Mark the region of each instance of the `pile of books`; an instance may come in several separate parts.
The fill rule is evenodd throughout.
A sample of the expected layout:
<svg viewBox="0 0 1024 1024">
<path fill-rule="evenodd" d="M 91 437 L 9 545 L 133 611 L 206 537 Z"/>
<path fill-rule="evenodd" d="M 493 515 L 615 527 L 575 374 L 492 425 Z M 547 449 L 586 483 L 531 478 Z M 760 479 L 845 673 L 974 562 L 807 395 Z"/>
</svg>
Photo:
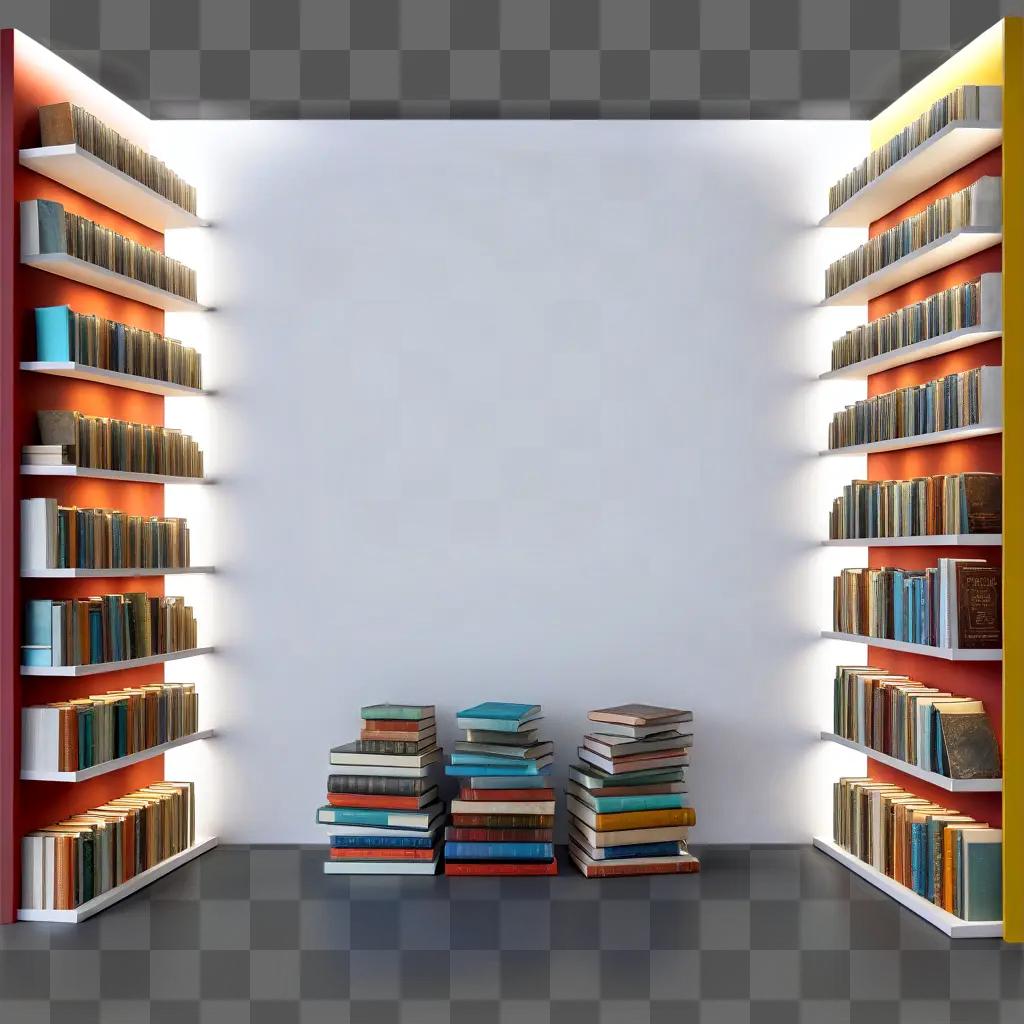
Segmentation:
<svg viewBox="0 0 1024 1024">
<path fill-rule="evenodd" d="M 324 865 L 324 874 L 434 874 L 438 870 L 443 810 L 438 788 L 438 770 L 443 752 L 436 742 L 435 707 L 389 703 L 362 707 L 360 739 L 331 749 L 330 762 L 335 772 L 328 779 L 327 804 L 318 810 L 317 821 L 330 827 L 329 856 Z"/>
<path fill-rule="evenodd" d="M 569 855 L 586 878 L 649 874 L 688 873 L 699 871 L 699 861 L 686 851 L 687 828 L 695 823 L 695 812 L 688 804 L 684 772 L 693 735 L 678 728 L 692 721 L 692 712 L 643 704 L 628 704 L 589 712 L 588 718 L 595 724 L 577 752 L 583 763 L 570 767 L 566 801 L 569 818 Z"/>
<path fill-rule="evenodd" d="M 459 798 L 452 802 L 450 823 L 445 833 L 445 873 L 453 875 L 557 875 L 553 843 L 555 803 L 550 781 L 553 759 L 553 743 L 537 738 L 537 729 L 541 713 L 541 706 L 487 701 L 458 713 L 457 726 L 465 732 L 465 738 L 456 742 L 445 773 L 460 780 Z"/>
</svg>

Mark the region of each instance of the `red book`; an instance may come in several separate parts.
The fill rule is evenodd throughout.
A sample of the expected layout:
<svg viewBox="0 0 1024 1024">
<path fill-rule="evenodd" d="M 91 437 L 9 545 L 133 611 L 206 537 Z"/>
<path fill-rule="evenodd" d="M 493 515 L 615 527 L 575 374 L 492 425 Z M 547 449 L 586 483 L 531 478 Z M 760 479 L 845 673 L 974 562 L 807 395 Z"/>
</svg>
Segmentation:
<svg viewBox="0 0 1024 1024">
<path fill-rule="evenodd" d="M 487 827 L 506 828 L 510 827 L 539 828 L 549 828 L 554 826 L 554 815 L 526 814 L 454 814 L 450 816 L 453 825 L 461 827 Z"/>
<path fill-rule="evenodd" d="M 445 875 L 478 876 L 553 876 L 558 874 L 557 860 L 553 859 L 545 863 L 529 862 L 494 862 L 490 863 L 478 862 L 446 862 L 444 869 Z"/>
<path fill-rule="evenodd" d="M 330 860 L 356 860 L 360 861 L 375 860 L 393 861 L 397 860 L 430 861 L 436 856 L 436 850 L 431 848 L 344 848 L 332 847 L 329 852 Z"/>
<path fill-rule="evenodd" d="M 420 797 L 414 796 L 377 795 L 344 793 L 327 793 L 327 799 L 330 806 L 345 807 L 356 807 L 410 810 L 420 810 Z"/>
<path fill-rule="evenodd" d="M 379 720 L 365 719 L 362 724 L 362 731 L 391 733 L 396 732 L 406 732 L 415 733 L 421 730 L 421 722 L 412 720 Z"/>
<path fill-rule="evenodd" d="M 459 800 L 505 801 L 530 800 L 543 801 L 549 801 L 555 798 L 553 789 L 474 789 L 466 787 L 460 789 Z"/>
<path fill-rule="evenodd" d="M 553 829 L 547 828 L 480 828 L 449 826 L 445 828 L 445 841 L 495 842 L 518 842 L 522 841 L 539 842 L 553 842 Z"/>
</svg>

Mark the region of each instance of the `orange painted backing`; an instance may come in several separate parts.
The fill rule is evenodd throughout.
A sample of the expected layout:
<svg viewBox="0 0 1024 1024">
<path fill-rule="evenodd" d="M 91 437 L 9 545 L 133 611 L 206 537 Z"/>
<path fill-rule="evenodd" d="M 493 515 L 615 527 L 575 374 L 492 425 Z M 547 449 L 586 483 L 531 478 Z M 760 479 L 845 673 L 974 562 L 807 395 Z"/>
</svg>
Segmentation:
<svg viewBox="0 0 1024 1024">
<path fill-rule="evenodd" d="M 163 398 L 92 383 L 26 373 L 19 375 L 15 450 L 4 455 L 17 460 L 21 444 L 38 442 L 34 413 L 42 408 L 75 409 L 87 413 L 162 425 Z M 162 310 L 18 264 L 15 270 L 14 329 L 20 359 L 34 359 L 34 307 L 66 304 L 78 312 L 96 314 L 162 333 L 165 319 Z M 20 782 L 15 802 L 14 856 L 23 833 L 84 810 L 163 777 L 162 756 L 80 784 Z M 51 496 L 66 504 L 114 507 L 133 514 L 158 515 L 163 514 L 163 488 L 157 485 L 51 478 L 21 478 L 21 497 Z M 30 61 L 20 61 L 15 47 L 12 126 L 15 150 L 40 145 L 37 110 L 43 104 L 86 98 L 69 94 L 69 86 Z M 162 235 L 98 204 L 57 183 L 17 166 L 14 175 L 14 200 L 44 198 L 60 201 L 68 210 L 82 214 L 159 251 L 163 251 Z M 42 703 L 164 679 L 162 665 L 150 668 L 71 679 L 24 678 L 20 684 L 23 704 Z M 162 577 L 131 580 L 20 581 L 20 605 L 28 598 L 85 596 L 105 592 L 141 590 L 155 596 L 164 593 Z"/>
<path fill-rule="evenodd" d="M 952 663 L 924 656 L 868 647 L 868 663 L 948 691 L 982 700 L 1002 743 L 1002 666 L 997 663 Z M 904 479 L 917 476 L 971 471 L 1002 472 L 1002 439 L 998 434 L 964 441 L 868 455 L 868 479 Z M 873 299 L 868 306 L 868 319 L 875 319 L 945 289 L 1002 269 L 1002 247 L 997 245 Z M 994 339 L 975 346 L 871 375 L 866 383 L 869 397 L 979 366 L 1002 364 L 1001 339 Z M 1002 806 L 999 794 L 975 793 L 950 793 L 868 758 L 869 776 L 894 784 L 998 827 L 1002 821 Z M 1002 154 L 999 148 L 964 167 L 871 225 L 870 237 L 921 211 L 934 200 L 963 188 L 984 175 L 1002 175 Z M 937 547 L 869 548 L 869 566 L 932 567 L 940 557 L 982 558 L 993 564 L 1001 564 L 1001 548 L 945 548 Z"/>
</svg>

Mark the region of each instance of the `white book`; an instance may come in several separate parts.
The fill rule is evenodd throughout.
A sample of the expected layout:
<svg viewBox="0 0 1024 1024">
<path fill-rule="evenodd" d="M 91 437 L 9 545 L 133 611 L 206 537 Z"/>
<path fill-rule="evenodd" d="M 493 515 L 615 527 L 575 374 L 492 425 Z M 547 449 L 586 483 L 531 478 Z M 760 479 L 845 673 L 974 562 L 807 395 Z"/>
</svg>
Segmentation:
<svg viewBox="0 0 1024 1024">
<path fill-rule="evenodd" d="M 57 539 L 57 503 L 54 499 L 42 498 L 34 498 L 21 500 L 21 568 L 23 573 L 57 567 L 56 549 Z"/>
<path fill-rule="evenodd" d="M 439 858 L 429 861 L 405 861 L 401 860 L 391 861 L 333 861 L 329 860 L 324 863 L 324 873 L 342 875 L 433 875 L 437 873 Z"/>
<path fill-rule="evenodd" d="M 22 769 L 28 771 L 59 771 L 60 737 L 60 709 L 46 706 L 30 706 L 22 709 Z"/>
<path fill-rule="evenodd" d="M 43 837 L 35 832 L 24 837 L 22 841 L 21 886 L 21 906 L 25 909 L 46 909 L 44 903 L 44 858 Z"/>
<path fill-rule="evenodd" d="M 376 776 L 418 778 L 426 778 L 435 772 L 438 761 L 433 762 L 417 767 L 404 767 L 365 765 L 347 763 L 341 764 L 331 763 L 332 768 L 342 768 L 344 774 L 352 776 Z"/>
</svg>

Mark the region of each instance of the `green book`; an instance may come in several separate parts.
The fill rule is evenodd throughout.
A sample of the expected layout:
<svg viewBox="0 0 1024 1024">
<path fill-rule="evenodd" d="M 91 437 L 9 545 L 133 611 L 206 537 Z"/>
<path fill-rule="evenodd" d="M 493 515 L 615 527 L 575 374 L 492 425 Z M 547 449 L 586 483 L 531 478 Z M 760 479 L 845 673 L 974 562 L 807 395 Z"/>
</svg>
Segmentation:
<svg viewBox="0 0 1024 1024">
<path fill-rule="evenodd" d="M 998 829 L 964 830 L 962 837 L 964 888 L 963 903 L 963 918 L 968 921 L 998 921 L 1002 919 L 1002 832 Z"/>
<path fill-rule="evenodd" d="M 361 709 L 361 718 L 371 720 L 411 720 L 418 721 L 434 717 L 435 709 L 433 705 L 423 706 L 385 703 L 374 705 L 366 706 Z"/>
</svg>

